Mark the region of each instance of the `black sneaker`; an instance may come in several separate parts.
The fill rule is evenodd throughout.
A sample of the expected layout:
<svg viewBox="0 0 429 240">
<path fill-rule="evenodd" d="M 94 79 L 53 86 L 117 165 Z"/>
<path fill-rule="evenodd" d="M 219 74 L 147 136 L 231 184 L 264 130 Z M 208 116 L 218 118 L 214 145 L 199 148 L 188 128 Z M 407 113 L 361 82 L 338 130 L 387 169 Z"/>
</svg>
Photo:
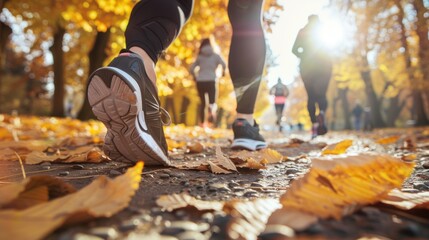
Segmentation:
<svg viewBox="0 0 429 240">
<path fill-rule="evenodd" d="M 161 113 L 165 114 L 169 117 L 167 112 L 160 107 L 157 91 L 154 85 L 147 75 L 141 58 L 136 54 L 127 52 L 121 54 L 117 57 L 106 67 L 99 68 L 90 76 L 88 84 L 88 97 L 92 110 L 99 120 L 103 122 L 107 128 L 107 132 L 103 149 L 108 156 L 114 160 L 135 162 L 141 160 L 147 165 L 171 165 L 168 156 L 168 149 L 163 130 L 163 123 L 161 117 Z"/>
<path fill-rule="evenodd" d="M 253 150 L 251 151 L 262 149 L 268 147 L 264 139 L 259 132 L 259 127 L 256 123 L 252 127 L 247 120 L 243 119 L 238 119 L 234 121 L 232 128 L 234 133 L 234 140 L 231 147 L 233 149 L 240 149 Z"/>
<path fill-rule="evenodd" d="M 317 129 L 317 135 L 322 135 L 326 134 L 328 130 L 327 129 L 327 128 L 325 124 L 325 119 L 324 114 L 322 111 L 317 117 L 318 126 Z"/>
</svg>

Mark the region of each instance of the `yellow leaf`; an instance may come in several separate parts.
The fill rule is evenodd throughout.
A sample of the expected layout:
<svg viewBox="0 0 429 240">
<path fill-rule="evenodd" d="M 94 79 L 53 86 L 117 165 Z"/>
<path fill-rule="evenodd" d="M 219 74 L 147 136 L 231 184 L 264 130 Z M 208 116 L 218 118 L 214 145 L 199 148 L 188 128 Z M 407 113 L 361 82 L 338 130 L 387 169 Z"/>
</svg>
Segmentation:
<svg viewBox="0 0 429 240">
<path fill-rule="evenodd" d="M 322 155 L 326 155 L 330 154 L 333 155 L 337 155 L 345 153 L 349 147 L 353 144 L 353 141 L 351 140 L 344 140 L 340 142 L 335 144 L 329 145 L 323 149 L 322 154 Z"/>
<path fill-rule="evenodd" d="M 370 153 L 363 153 L 358 155 L 312 159 L 312 168 L 304 177 L 294 181 L 289 189 L 281 198 L 281 202 L 283 206 L 289 209 L 306 212 L 322 218 L 332 217 L 339 219 L 345 214 L 354 209 L 355 206 L 374 203 L 381 200 L 390 191 L 394 188 L 400 187 L 405 179 L 413 172 L 414 164 L 403 162 L 402 160 L 386 155 Z"/>
<path fill-rule="evenodd" d="M 54 177 L 48 176 L 32 176 L 18 183 L 13 183 L 5 185 L 0 186 L 0 196 L 2 196 L 0 203 L 0 208 L 8 208 L 21 209 L 33 206 L 51 199 L 57 198 L 76 191 L 74 187 L 69 184 L 62 181 Z"/>
<path fill-rule="evenodd" d="M 389 136 L 391 137 L 387 137 L 381 138 L 375 141 L 378 143 L 383 145 L 392 144 L 397 142 L 399 138 L 399 136 Z"/>
<path fill-rule="evenodd" d="M 115 214 L 127 206 L 138 187 L 141 180 L 141 174 L 143 167 L 143 163 L 139 162 L 134 167 L 129 169 L 125 174 L 112 180 L 104 176 L 100 177 L 84 188 L 75 193 L 44 203 L 35 206 L 21 211 L 15 210 L 6 210 L 0 211 L 0 231 L 4 239 L 41 239 L 62 225 L 69 222 L 73 223 L 98 217 L 109 217 Z"/>
<path fill-rule="evenodd" d="M 13 136 L 11 132 L 7 129 L 2 127 L 0 127 L 0 140 L 13 140 Z"/>
</svg>

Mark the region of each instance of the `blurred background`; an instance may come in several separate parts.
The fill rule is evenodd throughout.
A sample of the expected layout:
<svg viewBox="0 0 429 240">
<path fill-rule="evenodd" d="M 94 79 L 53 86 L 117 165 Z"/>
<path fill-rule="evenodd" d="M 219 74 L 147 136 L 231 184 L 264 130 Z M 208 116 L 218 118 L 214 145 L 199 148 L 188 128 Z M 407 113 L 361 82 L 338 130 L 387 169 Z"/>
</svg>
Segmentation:
<svg viewBox="0 0 429 240">
<path fill-rule="evenodd" d="M 319 41 L 329 48 L 334 60 L 334 71 L 328 92 L 329 109 L 326 116 L 330 129 L 353 129 L 352 109 L 359 103 L 367 112 L 374 127 L 400 127 L 428 125 L 429 97 L 429 41 L 428 36 L 429 0 L 266 0 L 263 20 L 268 46 L 265 71 L 256 106 L 256 115 L 262 125 L 268 127 L 275 124 L 273 97 L 269 95 L 269 90 L 280 78 L 288 87 L 290 92 L 284 113 L 283 124 L 290 127 L 301 126 L 307 130 L 311 125 L 306 108 L 307 98 L 298 69 L 299 61 L 291 52 L 292 46 L 299 29 L 306 25 L 308 15 L 318 14 L 324 26 Z M 27 115 L 68 117 L 86 120 L 93 117 L 89 108 L 85 103 L 85 92 L 88 75 L 97 68 L 106 65 L 125 45 L 123 34 L 132 8 L 137 1 L 131 0 L 37 0 L 0 0 L 0 113 Z M 169 111 L 174 124 L 197 125 L 199 100 L 194 81 L 187 70 L 195 57 L 202 38 L 213 37 L 223 57 L 227 59 L 231 34 L 231 29 L 226 11 L 227 0 L 196 0 L 194 14 L 180 35 L 167 50 L 157 66 L 158 84 L 162 106 Z M 235 98 L 231 81 L 228 74 L 220 79 L 219 108 L 217 126 L 225 128 L 230 125 L 235 113 Z"/>
</svg>

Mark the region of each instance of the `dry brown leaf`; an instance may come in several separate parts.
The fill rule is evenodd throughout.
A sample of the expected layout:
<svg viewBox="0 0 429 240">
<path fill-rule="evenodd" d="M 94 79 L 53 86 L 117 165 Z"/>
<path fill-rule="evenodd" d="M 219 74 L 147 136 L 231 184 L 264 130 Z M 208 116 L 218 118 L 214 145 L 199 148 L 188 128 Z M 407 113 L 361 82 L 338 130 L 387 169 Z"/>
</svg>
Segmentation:
<svg viewBox="0 0 429 240">
<path fill-rule="evenodd" d="M 199 153 L 203 152 L 205 147 L 204 146 L 204 145 L 198 142 L 194 142 L 194 143 L 188 145 L 187 148 L 187 152 L 190 153 Z"/>
<path fill-rule="evenodd" d="M 229 174 L 233 172 L 228 170 L 227 170 L 217 165 L 211 161 L 208 161 L 209 167 L 211 172 L 217 174 Z"/>
<path fill-rule="evenodd" d="M 384 198 L 381 201 L 382 203 L 396 207 L 400 209 L 407 210 L 413 209 L 416 208 L 422 208 L 429 209 L 429 192 L 413 193 L 408 193 L 402 192 L 396 189 L 394 189 Z"/>
<path fill-rule="evenodd" d="M 336 157 L 328 157 L 317 159 L 312 159 L 312 168 L 304 177 L 293 182 L 291 186 L 288 190 L 281 198 L 282 205 L 287 208 L 309 213 L 322 218 L 332 217 L 339 219 L 348 212 L 354 210 L 356 206 L 374 203 L 379 201 L 391 190 L 402 185 L 403 181 L 413 172 L 414 165 L 388 155 L 365 153 L 359 155 Z"/>
<path fill-rule="evenodd" d="M 70 194 L 66 196 L 22 210 L 6 210 L 0 211 L 0 231 L 5 239 L 41 239 L 65 223 L 72 223 L 91 218 L 102 217 L 109 217 L 126 207 L 137 189 L 141 180 L 141 174 L 143 167 L 143 162 L 138 162 L 135 167 L 131 168 L 124 174 L 112 180 L 104 176 L 100 177 L 84 188 L 75 193 Z"/>
<path fill-rule="evenodd" d="M 51 176 L 31 176 L 33 177 L 27 178 L 20 182 L 8 184 L 0 186 L 0 196 L 2 196 L 0 203 L 0 209 L 3 208 L 24 209 L 55 198 L 61 197 L 68 194 L 72 193 L 76 191 L 74 187 L 70 184 L 66 183 L 61 180 Z"/>
<path fill-rule="evenodd" d="M 218 145 L 216 148 L 216 159 L 214 162 L 219 166 L 228 170 L 237 172 L 237 169 L 233 162 L 228 158 L 224 156 L 223 152 L 222 152 L 220 147 Z"/>
<path fill-rule="evenodd" d="M 25 163 L 28 164 L 38 164 L 44 162 L 53 162 L 61 160 L 64 160 L 70 157 L 70 155 L 64 155 L 60 154 L 48 155 L 46 153 L 37 151 L 33 151 L 25 157 Z"/>
<path fill-rule="evenodd" d="M 69 154 L 72 156 L 64 161 L 65 162 L 71 163 L 76 162 L 98 163 L 108 161 L 109 159 L 100 148 L 91 146 L 84 146 L 69 152 Z"/>
<path fill-rule="evenodd" d="M 226 203 L 223 208 L 224 212 L 225 212 L 233 218 L 228 224 L 227 232 L 229 236 L 233 239 L 257 239 L 257 236 L 265 229 L 266 223 L 270 215 L 277 209 L 281 207 L 277 199 L 257 199 L 253 201 L 249 201 L 233 200 Z"/>
<path fill-rule="evenodd" d="M 9 148 L 14 150 L 16 149 L 20 149 L 24 150 L 28 153 L 32 151 L 42 151 L 49 147 L 52 143 L 52 141 L 42 140 L 27 140 L 23 141 L 17 141 L 19 142 L 13 141 L 1 141 L 0 144 L 0 150 L 3 149 Z M 19 150 L 17 152 L 20 154 Z"/>
<path fill-rule="evenodd" d="M 19 159 L 17 155 L 16 151 L 10 148 L 5 148 L 0 150 L 0 161 L 18 161 Z"/>
<path fill-rule="evenodd" d="M 37 164 L 43 162 L 53 162 L 76 163 L 78 162 L 83 163 L 97 163 L 107 161 L 110 159 L 97 147 L 89 146 L 84 146 L 74 150 L 66 151 L 58 151 L 59 153 L 52 154 L 48 154 L 44 152 L 40 152 L 34 151 L 27 155 L 25 159 L 26 164 Z"/>
<path fill-rule="evenodd" d="M 264 149 L 257 151 L 249 151 L 241 150 L 243 151 L 234 152 L 230 157 L 233 162 L 239 167 L 242 167 L 254 169 L 264 169 L 265 164 L 277 163 L 281 162 L 285 160 L 284 156 L 277 151 L 272 149 L 266 148 L 268 149 Z"/>
<path fill-rule="evenodd" d="M 222 210 L 224 203 L 215 201 L 205 201 L 199 200 L 185 193 L 180 193 L 182 194 L 162 195 L 156 200 L 156 204 L 164 209 L 164 210 L 171 211 L 178 209 L 189 207 L 194 207 L 198 210 L 203 211 L 211 210 L 218 211 Z"/>
<path fill-rule="evenodd" d="M 271 225 L 273 224 L 284 225 L 298 231 L 303 230 L 307 228 L 314 223 L 318 221 L 317 217 L 311 214 L 300 211 L 283 208 L 276 210 L 269 218 L 267 224 Z"/>
<path fill-rule="evenodd" d="M 325 147 L 322 151 L 322 155 L 337 155 L 345 153 L 349 147 L 353 144 L 353 140 L 347 140 L 349 139 L 338 142 L 339 143 L 329 145 Z"/>
<path fill-rule="evenodd" d="M 1 185 L 0 186 L 0 208 L 5 205 L 9 203 L 14 199 L 17 198 L 20 193 L 25 190 L 25 185 L 21 183 L 17 182 L 16 183 L 12 183 Z M 23 181 L 28 183 L 29 179 L 27 179 Z"/>
</svg>

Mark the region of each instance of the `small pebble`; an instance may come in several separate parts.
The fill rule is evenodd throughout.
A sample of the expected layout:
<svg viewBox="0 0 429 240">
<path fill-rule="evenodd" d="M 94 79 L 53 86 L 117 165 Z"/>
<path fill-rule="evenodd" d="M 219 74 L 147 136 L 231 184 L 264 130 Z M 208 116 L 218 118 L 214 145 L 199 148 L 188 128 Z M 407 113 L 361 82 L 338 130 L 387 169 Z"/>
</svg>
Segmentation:
<svg viewBox="0 0 429 240">
<path fill-rule="evenodd" d="M 71 173 L 67 171 L 62 172 L 58 173 L 59 176 L 67 176 Z"/>
<path fill-rule="evenodd" d="M 181 233 L 176 236 L 179 240 L 203 240 L 207 239 L 206 236 L 199 232 L 191 231 L 186 231 Z"/>
<path fill-rule="evenodd" d="M 103 240 L 103 238 L 97 236 L 85 234 L 83 233 L 77 233 L 76 235 L 75 233 L 72 239 L 75 240 Z"/>
<path fill-rule="evenodd" d="M 428 169 L 429 169 L 429 161 L 425 161 L 422 165 L 423 168 Z"/>
<path fill-rule="evenodd" d="M 122 174 L 122 173 L 116 170 L 110 170 L 109 173 L 109 175 L 117 176 Z"/>
<path fill-rule="evenodd" d="M 159 174 L 159 178 L 163 179 L 167 179 L 170 178 L 170 175 L 165 173 L 161 173 L 163 174 Z"/>
<path fill-rule="evenodd" d="M 114 239 L 118 237 L 118 233 L 116 229 L 109 227 L 98 227 L 90 230 L 90 234 L 100 237 L 104 239 Z"/>
<path fill-rule="evenodd" d="M 44 162 L 39 165 L 41 166 L 43 167 L 44 166 L 51 166 L 51 163 L 49 162 Z"/>
<path fill-rule="evenodd" d="M 74 165 L 73 164 L 72 169 L 78 170 L 80 170 L 84 169 L 84 166 L 80 164 L 76 165 Z"/>
<path fill-rule="evenodd" d="M 141 220 L 137 219 L 134 219 L 128 220 L 124 222 L 119 226 L 119 230 L 122 231 L 130 231 L 135 229 L 142 224 Z"/>
</svg>

